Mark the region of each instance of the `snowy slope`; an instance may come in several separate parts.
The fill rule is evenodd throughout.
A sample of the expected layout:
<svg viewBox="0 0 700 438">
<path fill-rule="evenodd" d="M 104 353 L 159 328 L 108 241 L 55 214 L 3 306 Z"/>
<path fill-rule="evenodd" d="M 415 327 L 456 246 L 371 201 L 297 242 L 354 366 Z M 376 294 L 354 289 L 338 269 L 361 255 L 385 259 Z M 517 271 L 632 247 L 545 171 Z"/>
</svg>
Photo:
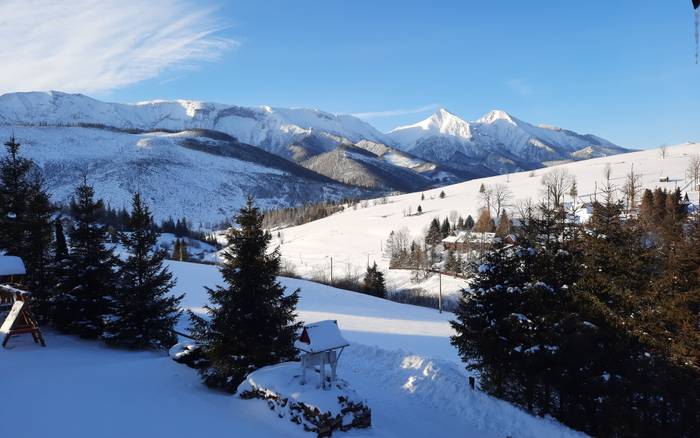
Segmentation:
<svg viewBox="0 0 700 438">
<path fill-rule="evenodd" d="M 532 176 L 527 172 L 478 179 L 424 192 L 425 200 L 421 202 L 421 192 L 389 197 L 387 203 L 369 202 L 314 222 L 282 230 L 281 254 L 302 275 L 311 276 L 318 272 L 330 273 L 330 259 L 333 258 L 335 276 L 341 276 L 348 272 L 363 272 L 367 262 L 376 261 L 382 270 L 387 270 L 389 260 L 382 251 L 383 245 L 391 231 L 405 227 L 418 240 L 434 217 L 446 218 L 454 211 L 465 217 L 471 214 L 475 219 L 481 204 L 478 195 L 481 184 L 504 184 L 514 193 L 513 202 L 530 198 L 536 200 L 542 197 L 541 177 L 549 169 L 540 169 Z M 667 159 L 661 158 L 658 150 L 649 150 L 571 163 L 562 165 L 576 177 L 580 199 L 587 201 L 595 191 L 596 182 L 600 187 L 604 182 L 603 170 L 608 162 L 612 168 L 612 182 L 620 187 L 633 164 L 636 172 L 641 172 L 643 185 L 649 188 L 659 187 L 673 189 L 677 186 L 687 191 L 686 169 L 689 155 L 700 154 L 700 143 L 669 147 Z M 409 282 L 409 271 L 391 271 L 387 275 L 389 288 L 409 288 L 419 286 Z M 456 293 L 464 285 L 464 281 L 443 276 L 442 283 L 444 293 Z M 430 280 L 420 286 L 437 293 L 439 279 L 434 275 Z M 424 214 L 408 216 L 404 215 L 409 209 L 415 212 L 418 205 L 422 206 Z M 689 192 L 690 199 L 697 202 L 698 192 Z M 659 177 L 668 176 L 669 182 L 659 182 Z M 438 196 L 441 190 L 445 190 L 446 196 L 443 200 Z"/>
<path fill-rule="evenodd" d="M 0 422 L 6 435 L 16 437 L 65 436 L 77 437 L 145 437 L 166 436 L 175 438 L 196 436 L 287 437 L 311 437 L 299 427 L 274 415 L 263 401 L 245 400 L 207 389 L 192 369 L 175 363 L 165 353 L 133 352 L 106 348 L 100 344 L 47 332 L 47 348 L 36 347 L 28 337 L 13 339 L 10 349 L 0 351 L 0 376 L 14 376 L 2 381 L 2 395 L 16 406 L 31 406 L 38 414 L 29 421 L 16 421 L 16 411 L 0 408 Z M 448 340 L 451 330 L 447 320 L 452 316 L 299 280 L 281 279 L 290 290 L 300 286 L 299 318 L 308 322 L 324 319 L 335 319 L 352 345 L 341 356 L 337 373 L 371 405 L 373 424 L 371 429 L 344 433 L 338 436 L 391 437 L 447 436 L 501 438 L 505 436 L 532 437 L 571 437 L 581 435 L 553 421 L 533 417 L 507 403 L 468 388 L 464 370 Z M 187 292 L 184 305 L 196 311 L 207 301 L 203 285 L 212 287 L 222 280 L 215 266 L 168 262 L 178 281 L 175 292 Z"/>
<path fill-rule="evenodd" d="M 87 171 L 89 182 L 95 185 L 96 195 L 117 208 L 130 206 L 132 193 L 139 190 L 152 209 L 156 219 L 188 217 L 195 227 L 215 225 L 230 217 L 243 204 L 248 193 L 254 194 L 262 207 L 290 206 L 305 202 L 356 196 L 363 192 L 355 188 L 342 185 L 277 156 L 254 147 L 226 139 L 212 138 L 208 132 L 190 131 L 175 134 L 160 132 L 135 134 L 110 130 L 72 127 L 16 127 L 0 126 L 0 138 L 8 139 L 13 133 L 22 145 L 22 154 L 35 160 L 42 169 L 53 200 L 64 203 L 69 200 L 84 171 Z"/>
<path fill-rule="evenodd" d="M 501 110 L 493 110 L 474 122 L 468 122 L 444 109 L 439 109 L 435 114 L 424 120 L 412 125 L 398 127 L 388 133 L 394 144 L 425 159 L 440 162 L 448 162 L 460 156 L 466 156 L 472 162 L 486 159 L 489 154 L 502 154 L 508 158 L 513 158 L 521 169 L 526 168 L 529 163 L 531 167 L 539 167 L 539 163 L 556 160 L 577 159 L 620 153 L 623 149 L 601 138 L 591 135 L 584 135 L 550 126 L 534 126 L 516 118 Z"/>
</svg>

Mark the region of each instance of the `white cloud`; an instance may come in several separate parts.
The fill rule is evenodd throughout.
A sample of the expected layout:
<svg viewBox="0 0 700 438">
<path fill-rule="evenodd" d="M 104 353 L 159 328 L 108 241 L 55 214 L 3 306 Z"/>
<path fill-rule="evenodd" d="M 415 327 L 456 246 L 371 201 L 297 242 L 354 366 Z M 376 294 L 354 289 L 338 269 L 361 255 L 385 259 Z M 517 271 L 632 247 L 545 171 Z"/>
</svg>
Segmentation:
<svg viewBox="0 0 700 438">
<path fill-rule="evenodd" d="M 401 109 L 381 111 L 371 112 L 354 113 L 353 116 L 363 119 L 373 119 L 387 117 L 399 116 L 406 115 L 415 114 L 423 112 L 435 110 L 439 108 L 439 104 L 432 104 L 420 107 L 411 109 Z"/>
<path fill-rule="evenodd" d="M 187 0 L 1 0 L 0 5 L 0 92 L 56 89 L 71 92 L 88 92 L 105 91 L 155 77 L 168 68 L 193 68 L 198 61 L 212 61 L 218 59 L 222 52 L 236 45 L 235 41 L 215 36 L 223 28 L 211 8 L 204 9 Z"/>
</svg>

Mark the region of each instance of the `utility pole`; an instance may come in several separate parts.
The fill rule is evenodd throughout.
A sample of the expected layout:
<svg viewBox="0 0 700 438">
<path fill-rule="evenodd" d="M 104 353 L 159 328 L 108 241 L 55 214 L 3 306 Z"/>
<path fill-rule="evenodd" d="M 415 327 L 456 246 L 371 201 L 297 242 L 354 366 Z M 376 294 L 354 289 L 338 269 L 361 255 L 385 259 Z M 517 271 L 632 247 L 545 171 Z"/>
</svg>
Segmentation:
<svg viewBox="0 0 700 438">
<path fill-rule="evenodd" d="M 442 274 L 440 269 L 438 272 L 439 276 L 439 303 L 438 301 L 439 309 L 439 313 L 442 313 L 442 293 L 441 278 Z"/>
</svg>

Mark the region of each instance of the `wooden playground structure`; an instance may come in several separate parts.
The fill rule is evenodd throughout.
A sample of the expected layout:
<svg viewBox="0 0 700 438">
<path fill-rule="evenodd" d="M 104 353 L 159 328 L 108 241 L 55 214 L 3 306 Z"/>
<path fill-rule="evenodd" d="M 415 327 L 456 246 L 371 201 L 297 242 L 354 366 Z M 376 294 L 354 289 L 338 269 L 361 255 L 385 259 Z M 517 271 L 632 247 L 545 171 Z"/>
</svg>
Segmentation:
<svg viewBox="0 0 700 438">
<path fill-rule="evenodd" d="M 4 321 L 0 327 L 0 335 L 2 338 L 2 347 L 6 348 L 11 337 L 23 334 L 31 334 L 34 342 L 40 344 L 44 347 L 46 346 L 43 336 L 31 311 L 31 293 L 19 288 L 13 284 L 8 284 L 0 282 L 0 318 L 7 311 Z M 24 264 L 20 258 L 9 256 L 0 256 L 0 280 L 8 279 L 13 282 L 15 276 L 20 276 L 25 274 Z"/>
</svg>

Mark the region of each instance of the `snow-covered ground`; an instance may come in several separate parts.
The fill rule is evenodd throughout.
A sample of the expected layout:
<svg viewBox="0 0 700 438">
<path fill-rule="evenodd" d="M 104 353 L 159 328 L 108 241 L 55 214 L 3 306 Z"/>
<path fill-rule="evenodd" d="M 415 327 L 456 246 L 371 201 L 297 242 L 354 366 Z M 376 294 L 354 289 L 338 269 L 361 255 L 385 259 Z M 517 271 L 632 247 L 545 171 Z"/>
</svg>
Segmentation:
<svg viewBox="0 0 700 438">
<path fill-rule="evenodd" d="M 419 239 L 434 217 L 446 218 L 454 211 L 465 217 L 471 214 L 475 219 L 482 204 L 479 199 L 480 185 L 504 184 L 513 192 L 513 202 L 530 198 L 537 201 L 542 198 L 541 177 L 552 168 L 535 170 L 534 176 L 527 172 L 478 179 L 424 192 L 425 200 L 421 201 L 421 192 L 389 197 L 386 203 L 370 201 L 317 221 L 281 230 L 282 240 L 276 239 L 272 245 L 279 245 L 282 256 L 288 263 L 293 264 L 298 274 L 308 278 L 319 272 L 330 273 L 331 257 L 335 276 L 343 276 L 347 272 L 363 272 L 367 263 L 377 262 L 381 269 L 387 272 L 387 284 L 389 289 L 421 287 L 434 293 L 438 291 L 438 277 L 434 276 L 420 284 L 411 284 L 409 271 L 388 271 L 389 260 L 383 251 L 386 240 L 392 230 L 407 228 L 415 239 Z M 700 153 L 700 142 L 668 147 L 666 159 L 662 159 L 658 149 L 636 152 L 560 165 L 575 176 L 580 200 L 589 201 L 597 185 L 600 189 L 604 183 L 603 169 L 609 163 L 612 170 L 611 182 L 620 187 L 633 164 L 635 172 L 641 173 L 644 188 L 660 187 L 672 190 L 679 186 L 685 193 L 689 184 L 686 174 L 689 156 Z M 465 281 L 442 276 L 443 293 L 456 294 Z M 404 212 L 416 210 L 420 204 L 424 214 L 407 216 Z M 698 203 L 698 192 L 688 191 L 691 201 Z M 660 177 L 669 177 L 669 182 L 659 182 Z M 439 194 L 443 190 L 447 195 L 441 200 Z"/>
<path fill-rule="evenodd" d="M 62 436 L 83 437 L 189 437 L 194 436 L 309 437 L 301 428 L 272 414 L 263 401 L 242 399 L 206 389 L 192 369 L 175 363 L 165 353 L 133 352 L 107 348 L 100 343 L 85 341 L 47 331 L 47 348 L 36 347 L 28 337 L 12 339 L 9 349 L 0 351 L 0 393 L 7 404 L 0 411 L 3 436 L 22 437 Z M 341 356 L 338 372 L 372 407 L 373 425 L 371 429 L 342 433 L 337 436 L 415 437 L 432 436 L 461 437 L 551 437 L 580 435 L 551 420 L 535 418 L 507 403 L 468 388 L 466 371 L 449 342 L 451 314 L 399 304 L 300 280 L 281 279 L 289 289 L 300 288 L 299 318 L 307 322 L 336 318 L 344 334 L 352 344 Z M 179 262 L 168 262 L 178 281 L 175 292 L 186 292 L 184 306 L 197 311 L 208 301 L 203 285 L 213 286 L 221 281 L 217 267 Z M 14 407 L 29 407 L 25 411 Z"/>
</svg>

